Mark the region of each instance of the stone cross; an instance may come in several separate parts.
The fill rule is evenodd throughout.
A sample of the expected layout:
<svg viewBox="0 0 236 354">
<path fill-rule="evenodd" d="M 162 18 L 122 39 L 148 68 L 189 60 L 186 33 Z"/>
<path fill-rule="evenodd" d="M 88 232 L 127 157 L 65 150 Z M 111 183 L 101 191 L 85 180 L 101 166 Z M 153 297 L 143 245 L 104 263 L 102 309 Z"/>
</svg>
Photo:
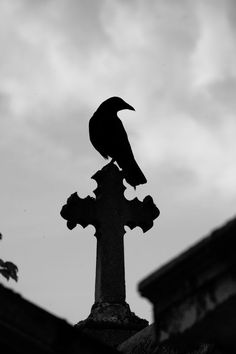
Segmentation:
<svg viewBox="0 0 236 354">
<path fill-rule="evenodd" d="M 138 226 L 145 232 L 149 230 L 153 225 L 153 220 L 158 217 L 159 211 L 153 202 L 151 196 L 146 196 L 142 202 L 136 198 L 132 200 L 127 200 L 124 196 L 123 173 L 115 164 L 110 163 L 91 177 L 97 182 L 98 186 L 94 192 L 95 198 L 88 196 L 84 199 L 79 197 L 76 192 L 67 199 L 67 204 L 62 207 L 61 216 L 67 220 L 67 227 L 72 230 L 78 223 L 84 228 L 90 224 L 94 226 L 96 230 L 95 235 L 97 240 L 96 279 L 95 292 L 95 303 L 125 303 L 125 280 L 124 257 L 124 242 L 123 238 L 125 233 L 124 225 L 132 229 Z"/>
</svg>

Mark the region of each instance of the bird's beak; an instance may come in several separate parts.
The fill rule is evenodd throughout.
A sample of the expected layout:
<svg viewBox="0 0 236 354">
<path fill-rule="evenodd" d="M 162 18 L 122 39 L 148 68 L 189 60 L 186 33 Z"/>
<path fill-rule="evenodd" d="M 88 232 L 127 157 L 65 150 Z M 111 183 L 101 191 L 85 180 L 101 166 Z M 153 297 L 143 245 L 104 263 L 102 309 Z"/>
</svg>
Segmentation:
<svg viewBox="0 0 236 354">
<path fill-rule="evenodd" d="M 126 103 L 126 105 L 124 109 L 127 109 L 135 111 L 135 109 L 130 105 Z"/>
</svg>

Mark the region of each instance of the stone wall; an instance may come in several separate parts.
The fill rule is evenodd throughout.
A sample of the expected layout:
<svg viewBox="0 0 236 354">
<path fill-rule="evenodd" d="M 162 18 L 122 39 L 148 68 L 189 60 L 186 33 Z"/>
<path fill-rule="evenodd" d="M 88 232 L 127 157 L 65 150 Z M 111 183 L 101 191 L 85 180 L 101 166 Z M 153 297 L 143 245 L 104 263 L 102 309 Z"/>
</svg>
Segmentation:
<svg viewBox="0 0 236 354">
<path fill-rule="evenodd" d="M 152 274 L 139 284 L 139 291 L 153 303 L 154 314 L 156 327 L 157 344 L 172 342 L 174 347 L 179 349 L 181 353 L 188 352 L 195 347 L 205 343 L 215 347 L 218 351 L 236 352 L 236 342 L 234 336 L 236 329 L 236 258 L 235 254 L 236 246 L 236 220 L 235 218 L 222 227 L 216 230 L 210 235 L 170 262 Z"/>
</svg>

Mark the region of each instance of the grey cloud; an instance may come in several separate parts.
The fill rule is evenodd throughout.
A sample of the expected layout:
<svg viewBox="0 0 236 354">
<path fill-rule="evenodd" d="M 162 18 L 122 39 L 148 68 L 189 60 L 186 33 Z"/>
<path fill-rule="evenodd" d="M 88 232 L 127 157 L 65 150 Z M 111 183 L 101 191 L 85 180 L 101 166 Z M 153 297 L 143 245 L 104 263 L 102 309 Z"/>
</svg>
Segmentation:
<svg viewBox="0 0 236 354">
<path fill-rule="evenodd" d="M 231 114 L 235 115 L 236 113 L 236 77 L 225 77 L 224 79 L 220 80 L 209 86 L 209 92 L 218 105 L 221 105 L 220 109 L 221 109 L 222 120 L 223 119 L 227 119 L 227 114 Z"/>
<path fill-rule="evenodd" d="M 88 133 L 88 127 L 89 115 L 92 115 L 92 111 L 87 107 L 83 107 L 83 105 L 78 102 L 78 107 L 73 108 L 73 104 L 69 105 L 63 109 L 41 112 L 42 120 L 39 114 L 31 123 L 31 127 L 35 133 L 41 137 L 43 145 L 44 140 L 49 141 L 55 146 L 59 146 L 75 158 L 78 158 L 82 156 L 86 156 L 88 153 L 89 138 Z"/>
<path fill-rule="evenodd" d="M 21 1 L 22 7 L 21 11 L 23 19 L 27 21 L 41 22 L 41 25 L 49 29 L 53 29 L 56 33 L 60 33 L 65 41 L 68 43 L 68 51 L 70 48 L 70 44 L 77 46 L 77 51 L 86 56 L 86 52 L 90 50 L 92 46 L 96 47 L 104 41 L 106 37 L 103 32 L 102 24 L 100 18 L 101 11 L 104 5 L 104 1 L 99 1 L 89 0 L 85 2 L 80 0 L 71 0 L 67 1 L 63 0 L 55 1 L 50 0 L 46 1 L 34 2 L 27 0 L 28 1 Z"/>
</svg>

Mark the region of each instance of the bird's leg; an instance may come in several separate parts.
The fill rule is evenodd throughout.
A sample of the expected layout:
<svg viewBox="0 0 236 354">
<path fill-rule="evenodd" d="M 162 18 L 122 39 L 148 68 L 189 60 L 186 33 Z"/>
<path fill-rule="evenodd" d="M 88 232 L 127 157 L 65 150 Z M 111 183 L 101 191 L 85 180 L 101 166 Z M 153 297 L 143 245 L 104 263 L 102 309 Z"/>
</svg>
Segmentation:
<svg viewBox="0 0 236 354">
<path fill-rule="evenodd" d="M 104 167 L 109 168 L 109 166 L 111 166 L 115 161 L 113 157 L 107 164 L 107 165 Z"/>
</svg>

